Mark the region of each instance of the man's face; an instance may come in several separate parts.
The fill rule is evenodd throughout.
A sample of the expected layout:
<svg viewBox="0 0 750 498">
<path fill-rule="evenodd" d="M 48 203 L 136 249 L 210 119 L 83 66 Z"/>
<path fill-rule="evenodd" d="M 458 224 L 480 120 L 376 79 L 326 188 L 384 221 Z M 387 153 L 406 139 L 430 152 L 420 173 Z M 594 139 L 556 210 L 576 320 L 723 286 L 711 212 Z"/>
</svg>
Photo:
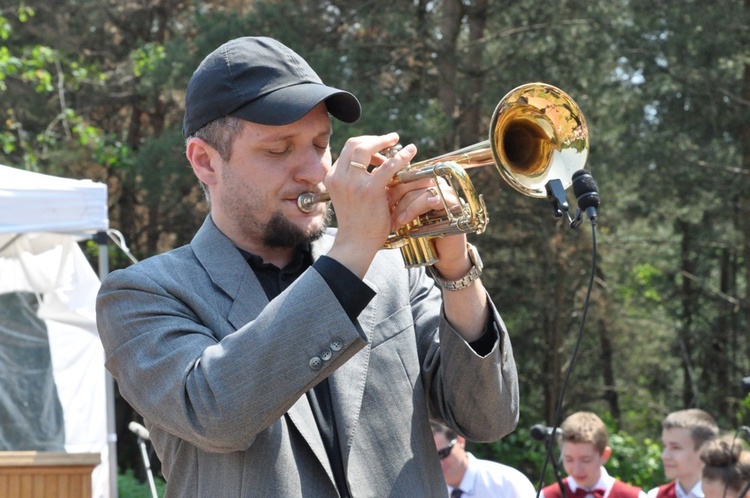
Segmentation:
<svg viewBox="0 0 750 498">
<path fill-rule="evenodd" d="M 591 443 L 577 442 L 573 442 L 565 441 L 563 448 L 563 462 L 564 468 L 567 474 L 575 479 L 578 484 L 587 488 L 592 488 L 599 480 L 601 476 L 601 468 L 607 461 L 611 452 L 610 448 L 606 448 L 604 452 L 600 453 Z"/>
<path fill-rule="evenodd" d="M 229 161 L 222 163 L 219 179 L 211 189 L 212 213 L 230 224 L 238 244 L 250 250 L 259 245 L 267 248 L 290 247 L 313 240 L 321 235 L 328 221 L 328 212 L 326 204 L 320 203 L 309 213 L 304 213 L 297 208 L 297 198 L 301 193 L 312 190 L 320 191 L 326 174 L 331 166 L 330 142 L 331 124 L 325 104 L 321 103 L 300 120 L 285 126 L 269 126 L 246 122 L 242 131 L 235 140 Z"/>
<path fill-rule="evenodd" d="M 700 458 L 700 449 L 696 449 L 689 429 L 681 428 L 671 428 L 662 430 L 662 442 L 663 448 L 661 456 L 663 464 L 665 476 L 669 479 L 679 479 L 685 481 L 691 481 L 699 479 L 703 468 L 703 464 Z"/>
</svg>

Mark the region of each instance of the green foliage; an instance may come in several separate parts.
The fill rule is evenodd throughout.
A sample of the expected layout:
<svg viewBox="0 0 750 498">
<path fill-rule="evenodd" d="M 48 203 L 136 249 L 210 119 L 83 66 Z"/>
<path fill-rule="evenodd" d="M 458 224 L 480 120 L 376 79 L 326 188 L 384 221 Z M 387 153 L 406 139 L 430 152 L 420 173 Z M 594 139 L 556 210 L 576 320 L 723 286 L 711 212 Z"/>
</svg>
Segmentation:
<svg viewBox="0 0 750 498">
<path fill-rule="evenodd" d="M 155 70 L 159 61 L 163 60 L 166 56 L 165 47 L 156 43 L 148 43 L 141 47 L 137 47 L 131 54 L 131 58 L 133 62 L 133 72 L 135 76 L 140 77 Z"/>
<path fill-rule="evenodd" d="M 612 450 L 612 455 L 606 467 L 611 475 L 625 482 L 642 487 L 646 490 L 665 482 L 661 458 L 661 444 L 649 438 L 639 440 L 622 431 L 610 435 L 610 446 Z"/>
<path fill-rule="evenodd" d="M 35 45 L 27 48 L 22 54 L 13 55 L 7 46 L 0 46 L 0 91 L 7 90 L 6 79 L 10 76 L 17 76 L 21 81 L 33 84 L 36 92 L 41 93 L 53 91 L 52 74 L 48 68 L 58 57 L 57 52 L 48 46 Z M 13 30 L 9 24 L 2 29 L 7 36 Z"/>
<path fill-rule="evenodd" d="M 102 81 L 103 76 L 93 66 L 73 60 L 66 60 L 67 55 L 56 48 L 41 43 L 23 44 L 13 43 L 13 35 L 23 28 L 24 23 L 30 23 L 35 14 L 33 9 L 21 3 L 14 13 L 15 24 L 0 11 L 0 38 L 6 40 L 0 47 L 0 92 L 6 92 L 11 80 L 20 83 L 16 93 L 20 95 L 19 89 L 32 92 L 32 96 L 24 96 L 37 101 L 47 99 L 38 95 L 52 94 L 57 91 L 60 100 L 50 121 L 35 134 L 26 121 L 30 113 L 36 113 L 42 110 L 24 104 L 23 100 L 18 102 L 10 101 L 7 107 L 0 109 L 0 113 L 5 113 L 5 129 L 0 128 L 0 143 L 5 154 L 11 157 L 21 157 L 20 162 L 30 169 L 38 169 L 40 164 L 55 156 L 57 151 L 67 154 L 70 148 L 80 147 L 85 150 L 100 143 L 105 131 L 91 123 L 89 117 L 68 106 L 60 87 L 62 81 L 73 90 L 78 90 L 83 81 Z"/>
<path fill-rule="evenodd" d="M 750 425 L 750 394 L 747 394 L 743 400 L 739 403 L 737 415 L 737 419 L 735 425 Z"/>
<path fill-rule="evenodd" d="M 632 272 L 636 287 L 631 289 L 635 292 L 644 297 L 644 299 L 656 302 L 660 302 L 661 298 L 660 298 L 658 289 L 653 285 L 663 276 L 663 272 L 659 271 L 653 264 L 647 263 L 635 266 L 632 270 Z"/>
<path fill-rule="evenodd" d="M 118 496 L 122 498 L 152 498 L 152 495 L 149 483 L 147 481 L 142 483 L 135 477 L 132 469 L 127 469 L 125 473 L 118 475 Z M 156 477 L 154 478 L 157 496 L 164 496 L 165 482 L 161 479 Z"/>
</svg>

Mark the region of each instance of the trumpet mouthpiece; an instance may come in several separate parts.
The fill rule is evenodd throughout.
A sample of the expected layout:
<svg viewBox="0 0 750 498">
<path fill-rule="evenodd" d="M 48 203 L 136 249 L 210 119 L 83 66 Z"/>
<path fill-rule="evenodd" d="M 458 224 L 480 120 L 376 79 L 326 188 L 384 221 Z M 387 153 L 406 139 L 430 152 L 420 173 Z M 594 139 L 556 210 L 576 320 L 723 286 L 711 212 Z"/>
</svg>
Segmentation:
<svg viewBox="0 0 750 498">
<path fill-rule="evenodd" d="M 315 205 L 316 204 L 322 202 L 326 202 L 330 200 L 330 196 L 325 192 L 317 194 L 312 192 L 304 192 L 298 196 L 297 201 L 297 205 L 300 211 L 306 213 L 310 213 Z"/>
</svg>

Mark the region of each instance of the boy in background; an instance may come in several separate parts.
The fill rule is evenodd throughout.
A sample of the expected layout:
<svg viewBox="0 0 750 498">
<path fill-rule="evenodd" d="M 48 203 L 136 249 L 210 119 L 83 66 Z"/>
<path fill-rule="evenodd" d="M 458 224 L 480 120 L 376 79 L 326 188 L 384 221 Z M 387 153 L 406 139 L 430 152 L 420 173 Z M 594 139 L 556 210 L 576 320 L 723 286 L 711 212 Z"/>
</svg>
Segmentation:
<svg viewBox="0 0 750 498">
<path fill-rule="evenodd" d="M 685 409 L 668 414 L 662 423 L 662 442 L 663 448 L 661 456 L 665 475 L 671 481 L 649 491 L 648 498 L 703 498 L 704 494 L 701 487 L 701 478 L 704 464 L 701 458 L 701 450 L 706 442 L 713 440 L 718 434 L 719 430 L 714 418 L 706 412 L 700 409 Z"/>
<path fill-rule="evenodd" d="M 604 467 L 611 455 L 612 450 L 608 445 L 608 432 L 604 423 L 596 414 L 589 412 L 576 412 L 565 419 L 561 426 L 562 451 L 563 465 L 568 477 L 562 480 L 567 498 L 579 497 L 584 498 L 646 498 L 646 494 L 639 488 L 620 481 L 609 475 Z M 557 482 L 545 487 L 541 490 L 540 497 L 549 498 L 562 498 L 561 488 Z"/>
</svg>

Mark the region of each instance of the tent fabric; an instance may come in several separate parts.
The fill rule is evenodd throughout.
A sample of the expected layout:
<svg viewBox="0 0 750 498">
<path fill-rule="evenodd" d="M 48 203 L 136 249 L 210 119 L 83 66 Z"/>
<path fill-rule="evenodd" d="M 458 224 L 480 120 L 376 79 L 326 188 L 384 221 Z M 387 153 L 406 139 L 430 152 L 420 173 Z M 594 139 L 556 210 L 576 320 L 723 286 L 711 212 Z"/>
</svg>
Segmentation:
<svg viewBox="0 0 750 498">
<path fill-rule="evenodd" d="M 107 192 L 106 185 L 88 180 L 77 180 L 52 176 L 0 165 L 0 233 L 53 232 L 62 233 L 107 231 L 108 227 Z"/>
<path fill-rule="evenodd" d="M 64 451 L 64 416 L 54 379 L 48 331 L 45 323 L 37 315 L 38 304 L 34 293 L 27 292 L 0 293 L 0 422 L 0 451 L 26 450 L 60 452 Z"/>
<path fill-rule="evenodd" d="M 91 234 L 108 229 L 106 185 L 88 180 L 75 180 L 48 176 L 0 165 L 0 297 L 0 359 L 8 353 L 8 347 L 16 347 L 11 353 L 15 363 L 0 371 L 0 380 L 11 374 L 19 387 L 38 388 L 38 394 L 11 392 L 13 385 L 7 384 L 0 394 L 0 441 L 5 443 L 1 450 L 39 450 L 45 444 L 52 450 L 61 446 L 68 453 L 99 453 L 103 461 L 92 472 L 92 489 L 94 498 L 110 498 L 111 490 L 107 418 L 107 391 L 103 349 L 96 329 L 95 302 L 100 280 L 78 244 L 84 234 Z M 7 436 L 13 429 L 38 430 L 35 438 L 22 440 L 18 434 Z M 26 361 L 26 379 L 20 379 L 22 361 Z M 18 351 L 34 356 L 24 359 L 19 356 Z M 8 406 L 13 401 L 30 406 Z M 43 349 L 45 342 L 50 350 L 47 354 Z"/>
</svg>

